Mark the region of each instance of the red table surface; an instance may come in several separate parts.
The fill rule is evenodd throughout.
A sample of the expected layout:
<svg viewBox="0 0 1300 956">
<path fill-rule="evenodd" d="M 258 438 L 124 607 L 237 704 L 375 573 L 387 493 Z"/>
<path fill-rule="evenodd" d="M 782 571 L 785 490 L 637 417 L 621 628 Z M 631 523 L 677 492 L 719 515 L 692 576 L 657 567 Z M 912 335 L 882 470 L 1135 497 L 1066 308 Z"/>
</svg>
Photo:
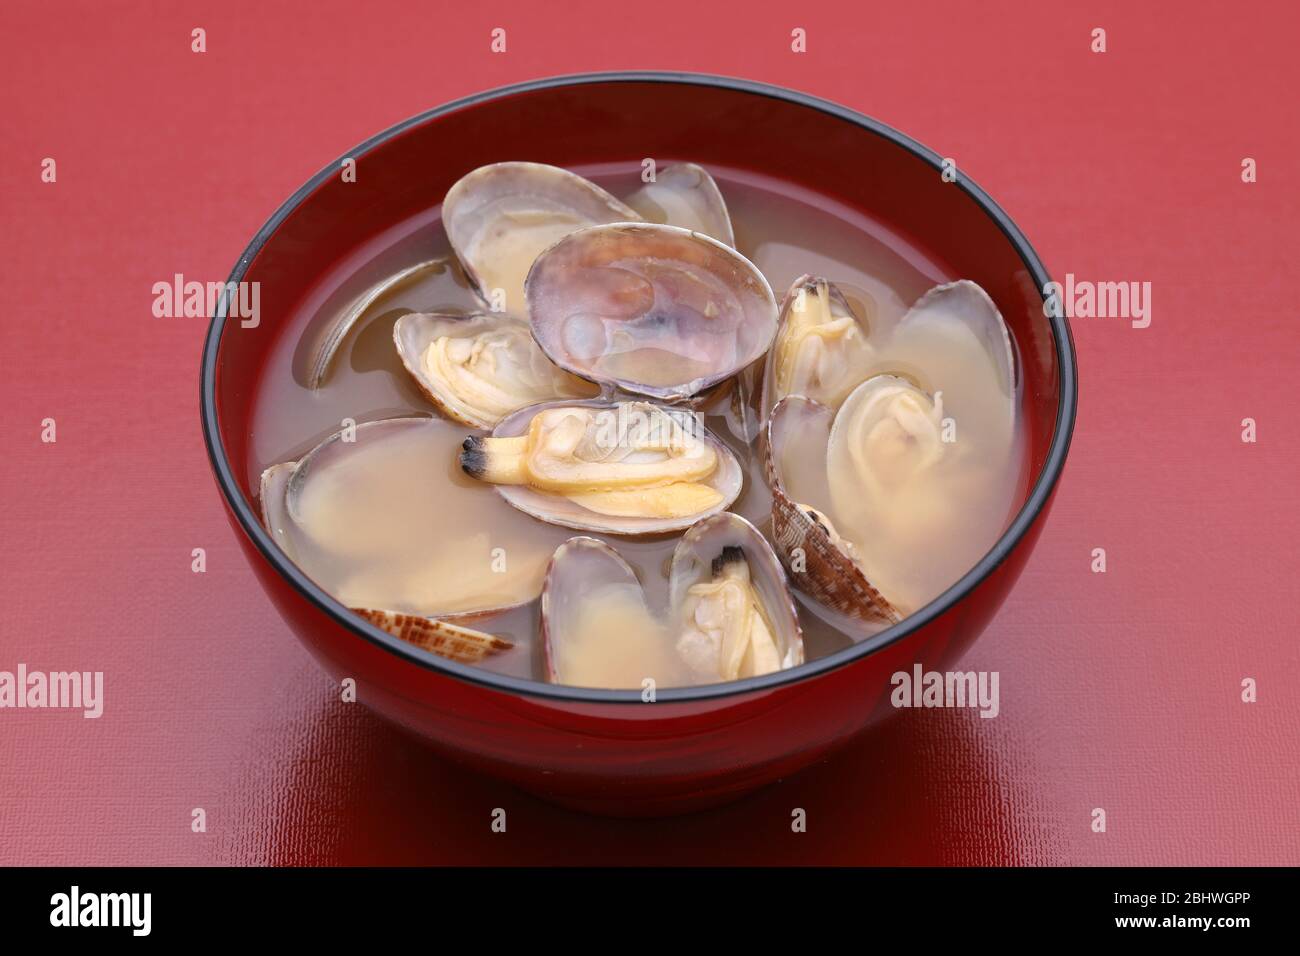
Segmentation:
<svg viewBox="0 0 1300 956">
<path fill-rule="evenodd" d="M 98 721 L 64 711 L 0 710 L 0 864 L 515 863 L 1300 864 L 1300 614 L 1297 610 L 1297 245 L 1300 139 L 1295 113 L 1297 8 L 1288 4 L 976 3 L 821 4 L 581 3 L 56 3 L 7 0 L 0 11 L 2 356 L 0 428 L 0 669 L 103 670 L 106 708 Z M 1001 673 L 1001 715 L 988 721 L 967 710 L 906 711 L 847 751 L 725 810 L 661 821 L 608 821 L 563 811 L 437 758 L 360 707 L 349 705 L 282 624 L 242 559 L 211 478 L 199 429 L 197 373 L 205 320 L 153 318 L 151 284 L 174 276 L 221 280 L 261 222 L 312 173 L 376 131 L 446 100 L 529 77 L 618 68 L 686 69 L 750 77 L 824 96 L 877 117 L 951 157 L 1019 222 L 1056 277 L 1152 283 L 1152 325 L 1135 330 L 1126 319 L 1076 319 L 1081 404 L 1073 448 L 1049 523 L 1019 586 L 965 664 Z M 507 29 L 507 54 L 489 52 L 492 28 Z M 807 29 L 807 54 L 790 52 L 792 28 Z M 1107 30 L 1107 53 L 1089 51 L 1094 26 Z M 207 30 L 207 53 L 191 53 L 192 28 Z M 43 158 L 57 159 L 57 183 L 41 182 Z M 57 420 L 57 443 L 40 441 L 44 418 Z M 1258 421 L 1258 442 L 1240 440 L 1245 417 Z M 506 834 L 490 829 L 495 807 L 508 810 Z M 206 548 L 207 573 L 190 571 L 195 547 Z M 1242 182 L 1243 158 L 1257 160 L 1258 182 Z M 1257 680 L 1258 702 L 1240 700 L 1245 677 Z M 807 810 L 807 833 L 791 832 L 795 807 Z M 205 808 L 207 833 L 191 832 L 194 807 Z M 1097 547 L 1107 551 L 1107 573 L 1089 569 Z M 1107 811 L 1105 834 L 1089 827 L 1096 807 Z"/>
</svg>

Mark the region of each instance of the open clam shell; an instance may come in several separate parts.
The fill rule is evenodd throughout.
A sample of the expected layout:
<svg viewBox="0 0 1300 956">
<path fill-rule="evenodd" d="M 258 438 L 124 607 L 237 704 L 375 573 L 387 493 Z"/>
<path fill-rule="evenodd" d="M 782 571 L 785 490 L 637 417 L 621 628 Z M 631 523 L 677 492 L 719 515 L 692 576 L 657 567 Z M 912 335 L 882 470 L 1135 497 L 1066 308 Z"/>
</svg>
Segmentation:
<svg viewBox="0 0 1300 956">
<path fill-rule="evenodd" d="M 559 240 L 536 259 L 525 285 L 529 317 L 536 342 L 557 365 L 583 378 L 670 403 L 684 400 L 737 373 L 767 352 L 776 330 L 776 304 L 768 282 L 754 264 L 726 245 L 700 233 L 672 226 L 641 223 L 618 223 L 584 228 Z"/>
<path fill-rule="evenodd" d="M 646 183 L 640 190 L 628 197 L 627 204 L 649 222 L 677 226 L 705 234 L 734 248 L 735 238 L 731 219 L 724 199 L 714 179 L 705 168 L 694 163 L 681 163 L 669 166 L 656 173 L 654 181 Z"/>
<path fill-rule="evenodd" d="M 321 549 L 332 550 L 329 531 L 314 526 L 302 513 L 301 496 L 317 475 L 327 473 L 366 446 L 362 442 L 429 426 L 429 418 L 405 418 L 384 420 L 355 426 L 363 441 L 344 442 L 345 431 L 330 437 L 297 462 L 281 463 L 264 470 L 261 480 L 261 507 L 263 523 L 282 550 L 309 575 L 324 569 L 313 565 L 321 559 Z M 352 612 L 401 639 L 430 652 L 457 661 L 476 663 L 491 655 L 512 648 L 512 643 L 495 635 L 467 626 L 466 622 L 514 605 L 485 605 L 440 615 L 352 606 Z M 383 588 L 369 591 L 370 596 L 384 600 Z M 344 597 L 366 597 L 366 587 Z"/>
<path fill-rule="evenodd" d="M 587 179 L 559 167 L 527 162 L 501 162 L 477 168 L 458 180 L 448 191 L 442 209 L 443 222 L 452 247 L 489 311 L 506 311 L 518 317 L 525 317 L 524 279 L 537 256 L 552 243 L 575 230 L 601 223 L 639 221 L 639 213 Z"/>
<path fill-rule="evenodd" d="M 996 305 L 984 289 L 975 282 L 964 279 L 934 287 L 924 294 L 900 321 L 894 335 L 899 336 L 924 335 L 930 328 L 947 337 L 955 333 L 972 335 L 989 359 L 997 385 L 1005 400 L 1009 422 L 1014 423 L 1016 415 L 1017 392 L 1015 351 L 1009 330 Z M 943 388 L 942 382 L 934 384 L 936 388 Z"/>
<path fill-rule="evenodd" d="M 533 404 L 563 398 L 591 398 L 598 392 L 597 387 L 556 367 L 537 346 L 526 323 L 503 314 L 410 313 L 398 319 L 392 333 L 401 362 L 430 401 L 444 416 L 472 427 L 489 428 L 514 411 Z"/>
<path fill-rule="evenodd" d="M 290 532 L 292 524 L 287 512 L 286 491 L 289 480 L 296 470 L 297 462 L 276 464 L 264 470 L 260 479 L 260 500 L 262 523 L 280 548 L 292 561 L 298 562 L 297 549 Z"/>
<path fill-rule="evenodd" d="M 695 523 L 678 543 L 669 567 L 667 606 L 652 610 L 635 570 L 611 547 L 591 537 L 574 537 L 557 549 L 548 569 L 541 602 L 540 626 L 548 677 L 552 682 L 586 686 L 643 688 L 648 680 L 661 687 L 712 683 L 794 667 L 804 662 L 803 639 L 793 601 L 778 560 L 761 534 L 745 519 L 725 512 Z"/>
<path fill-rule="evenodd" d="M 504 609 L 489 609 L 460 614 L 449 614 L 443 618 L 351 606 L 348 610 L 394 636 L 438 656 L 465 663 L 479 663 L 489 656 L 511 649 L 513 644 L 502 637 L 467 626 L 464 622 Z M 261 521 L 280 547 L 295 563 L 299 563 L 298 550 L 294 543 L 294 519 L 290 514 L 286 491 L 305 457 L 299 462 L 274 464 L 261 474 Z M 398 419 L 402 421 L 422 421 L 422 419 Z M 360 425 L 356 428 L 367 428 L 371 425 Z"/>
<path fill-rule="evenodd" d="M 866 576 L 852 544 L 838 535 L 828 515 L 832 512 L 831 493 L 824 466 L 835 413 L 829 407 L 800 396 L 789 396 L 778 402 L 768 419 L 763 450 L 765 472 L 772 498 L 772 535 L 775 547 L 795 586 L 837 614 L 872 625 L 897 623 L 903 615 Z M 787 466 L 796 461 L 820 463 L 817 467 L 795 470 Z"/>
<path fill-rule="evenodd" d="M 310 360 L 310 367 L 307 374 L 307 387 L 313 390 L 319 389 L 328 375 L 334 360 L 351 331 L 380 299 L 426 276 L 440 273 L 448 267 L 450 260 L 441 258 L 421 262 L 405 268 L 373 285 L 358 296 L 327 326 L 319 332 Z"/>
<path fill-rule="evenodd" d="M 596 401 L 542 403 L 503 418 L 488 438 L 467 437 L 461 456 L 462 467 L 469 476 L 494 483 L 499 494 L 512 506 L 546 522 L 580 530 L 635 536 L 682 530 L 701 518 L 722 512 L 738 497 L 743 485 L 743 468 L 730 449 L 706 428 L 696 413 L 644 403 Z M 544 447 L 526 448 L 537 416 L 547 416 L 541 427 L 562 426 L 565 418 L 576 418 L 578 431 L 561 455 L 546 437 Z M 525 475 L 536 454 L 546 454 L 545 463 L 559 476 L 549 489 Z M 710 461 L 714 466 L 706 473 L 689 471 L 693 462 Z M 666 506 L 641 508 L 643 495 Z M 526 461 L 509 460 L 512 456 L 525 456 Z M 698 500 L 698 511 L 688 507 Z M 625 491 L 626 499 L 613 494 Z"/>
<path fill-rule="evenodd" d="M 509 576 L 473 571 L 479 564 L 490 569 L 490 543 L 474 541 L 474 556 L 460 559 L 457 578 L 437 556 L 448 545 L 429 532 L 442 521 L 428 499 L 418 470 L 445 459 L 446 425 L 428 417 L 405 417 L 368 422 L 335 433 L 298 460 L 269 466 L 261 477 L 262 522 L 284 553 L 315 581 L 348 607 L 417 618 L 462 621 L 529 603 L 539 594 L 545 556 L 511 545 L 516 573 Z M 375 473 L 393 466 L 416 470 L 396 484 L 376 480 Z"/>
<path fill-rule="evenodd" d="M 730 512 L 697 521 L 682 537 L 674 551 L 669 574 L 669 600 L 679 652 L 700 681 L 728 680 L 792 667 L 804 663 L 805 651 L 797 613 L 782 566 L 765 538 L 748 520 Z M 710 638 L 709 633 L 718 628 L 717 613 L 734 595 L 718 594 L 718 586 L 728 579 L 743 584 L 753 596 L 763 648 L 757 636 L 752 641 Z"/>
<path fill-rule="evenodd" d="M 823 277 L 806 274 L 795 280 L 781 302 L 778 328 L 764 368 L 761 407 L 765 415 L 781 400 L 790 395 L 800 395 L 835 409 L 864 378 L 875 350 L 870 341 L 872 314 L 858 314 L 835 283 Z M 868 309 L 874 309 L 874 302 L 866 302 Z"/>
<path fill-rule="evenodd" d="M 607 686 L 640 687 L 646 678 L 665 684 L 675 682 L 682 670 L 674 658 L 665 628 L 649 607 L 636 572 L 613 548 L 596 539 L 580 535 L 557 547 L 547 570 L 540 603 L 540 633 L 547 677 L 550 682 L 582 686 Z"/>
</svg>

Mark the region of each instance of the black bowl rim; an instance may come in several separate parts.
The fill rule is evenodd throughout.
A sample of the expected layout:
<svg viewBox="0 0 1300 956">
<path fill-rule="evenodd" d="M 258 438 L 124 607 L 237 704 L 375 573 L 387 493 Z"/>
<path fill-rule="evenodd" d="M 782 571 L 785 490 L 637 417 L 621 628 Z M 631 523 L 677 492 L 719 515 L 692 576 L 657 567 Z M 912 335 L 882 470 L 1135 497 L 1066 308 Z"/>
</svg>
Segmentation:
<svg viewBox="0 0 1300 956">
<path fill-rule="evenodd" d="M 224 300 L 212 319 L 203 349 L 200 388 L 202 426 L 207 451 L 222 494 L 243 530 L 272 567 L 304 597 L 347 630 L 420 667 L 495 690 L 556 701 L 609 704 L 644 703 L 640 691 L 581 688 L 504 675 L 427 653 L 360 619 L 308 578 L 274 543 L 243 494 L 231 469 L 217 423 L 215 378 L 218 349 L 227 316 Z M 933 601 L 896 625 L 851 646 L 794 668 L 767 675 L 696 687 L 657 689 L 657 703 L 702 701 L 767 691 L 810 680 L 824 673 L 848 665 L 910 635 L 955 607 L 1007 558 L 1044 510 L 1064 467 L 1075 422 L 1077 398 L 1075 352 L 1069 327 L 1060 310 L 1048 310 L 1059 370 L 1059 405 L 1047 459 L 1024 505 L 990 551 L 977 564 Z M 240 283 L 252 261 L 292 211 L 338 171 L 343 158 L 356 159 L 413 126 L 451 112 L 517 94 L 559 87 L 604 83 L 674 83 L 726 89 L 781 100 L 826 113 L 884 138 L 940 171 L 944 160 L 937 153 L 889 126 L 856 111 L 812 95 L 748 79 L 678 71 L 612 71 L 547 77 L 505 86 L 464 97 L 409 118 L 372 137 L 320 171 L 284 202 L 259 230 L 237 261 L 228 282 Z M 1030 243 L 1006 213 L 964 173 L 951 184 L 967 193 L 1002 231 L 1021 258 L 1041 293 L 1050 277 Z"/>
</svg>

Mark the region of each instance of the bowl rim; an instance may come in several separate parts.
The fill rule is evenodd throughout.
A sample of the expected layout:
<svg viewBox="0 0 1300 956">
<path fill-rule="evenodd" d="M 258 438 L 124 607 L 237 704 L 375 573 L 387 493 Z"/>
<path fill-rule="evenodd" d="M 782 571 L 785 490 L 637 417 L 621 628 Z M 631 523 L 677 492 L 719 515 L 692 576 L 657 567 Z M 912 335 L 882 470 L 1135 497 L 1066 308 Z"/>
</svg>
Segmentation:
<svg viewBox="0 0 1300 956">
<path fill-rule="evenodd" d="M 365 622 L 318 586 L 277 547 L 242 492 L 231 467 L 220 432 L 216 403 L 216 369 L 219 346 L 226 324 L 227 304 L 223 296 L 210 323 L 201 358 L 200 413 L 207 454 L 223 497 L 242 530 L 275 571 L 314 606 L 351 633 L 419 667 L 494 690 L 545 700 L 595 704 L 643 704 L 642 691 L 574 687 L 506 675 L 436 656 Z M 813 661 L 771 674 L 696 687 L 655 689 L 655 703 L 680 703 L 754 694 L 804 682 L 853 663 L 912 634 L 954 608 L 1007 559 L 1047 506 L 1064 466 L 1076 419 L 1077 393 L 1075 348 L 1063 310 L 1045 310 L 1054 340 L 1058 371 L 1058 409 L 1046 460 L 1024 504 L 988 552 L 976 564 L 929 604 L 878 634 Z M 885 139 L 941 172 L 944 158 L 914 139 L 865 114 L 809 94 L 750 79 L 683 71 L 647 71 L 633 70 L 558 75 L 498 87 L 449 102 L 399 122 L 343 154 L 300 187 L 264 223 L 237 260 L 227 282 L 240 283 L 254 259 L 291 213 L 335 174 L 346 157 L 355 160 L 411 128 L 449 113 L 522 93 L 558 88 L 613 83 L 670 83 L 716 88 L 777 99 L 829 115 Z M 1028 240 L 1001 207 L 964 173 L 950 184 L 964 191 L 1000 229 L 1021 258 L 1041 295 L 1051 278 Z"/>
</svg>

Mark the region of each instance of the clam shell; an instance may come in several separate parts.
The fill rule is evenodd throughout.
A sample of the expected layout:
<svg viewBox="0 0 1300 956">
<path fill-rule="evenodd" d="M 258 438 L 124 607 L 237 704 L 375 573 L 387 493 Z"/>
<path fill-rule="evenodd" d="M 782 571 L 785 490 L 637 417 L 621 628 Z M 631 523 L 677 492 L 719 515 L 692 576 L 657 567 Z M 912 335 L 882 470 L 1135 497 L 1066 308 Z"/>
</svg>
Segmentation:
<svg viewBox="0 0 1300 956">
<path fill-rule="evenodd" d="M 764 414 L 769 414 L 774 405 L 786 396 L 778 393 L 776 353 L 791 319 L 792 313 L 802 292 L 805 303 L 824 286 L 828 299 L 832 317 L 852 317 L 858 325 L 865 342 L 870 340 L 870 316 L 863 316 L 854 310 L 838 286 L 827 278 L 810 274 L 804 274 L 794 281 L 786 293 L 780 305 L 778 328 L 764 367 L 760 407 Z M 826 404 L 830 397 L 805 389 L 799 393 L 810 399 Z M 855 382 L 842 390 L 846 395 Z"/>
<path fill-rule="evenodd" d="M 1008 413 L 1013 424 L 1016 416 L 1017 390 L 1015 351 L 1009 330 L 995 303 L 983 288 L 973 281 L 964 279 L 932 288 L 923 295 L 900 321 L 895 335 L 905 334 L 908 329 L 931 323 L 960 322 L 975 335 L 988 354 L 997 374 L 999 387 L 1006 396 Z"/>
<path fill-rule="evenodd" d="M 669 573 L 669 603 L 675 617 L 691 586 L 713 578 L 713 563 L 727 547 L 740 547 L 750 570 L 751 584 L 758 595 L 782 643 L 782 669 L 802 664 L 806 656 L 797 612 L 785 573 L 773 549 L 754 525 L 740 515 L 728 512 L 698 521 L 685 532 L 674 550 Z"/>
<path fill-rule="evenodd" d="M 722 500 L 703 514 L 677 518 L 644 518 L 601 515 L 559 495 L 536 490 L 523 485 L 494 484 L 495 490 L 512 506 L 543 521 L 578 530 L 632 536 L 659 534 L 683 529 L 700 519 L 726 510 L 738 497 L 743 486 L 743 468 L 729 448 L 706 428 L 693 413 L 679 409 L 664 409 L 674 415 L 691 416 L 698 424 L 698 434 L 713 447 L 718 456 L 718 468 L 706 483 L 722 493 Z M 602 400 L 580 401 L 567 400 L 534 405 L 506 417 L 492 431 L 492 437 L 515 437 L 525 434 L 533 417 L 546 409 L 560 407 L 616 408 L 619 403 Z"/>
<path fill-rule="evenodd" d="M 793 434 L 815 446 L 820 444 L 823 456 L 834 416 L 830 408 L 800 396 L 788 396 L 777 404 L 768 419 L 763 450 L 764 469 L 772 498 L 772 535 L 775 547 L 795 586 L 839 615 L 869 624 L 896 624 L 903 616 L 870 581 L 850 553 L 833 539 L 823 517 L 829 511 L 829 488 L 800 489 L 801 496 L 812 501 L 796 501 L 788 492 L 781 472 L 779 451 Z"/>
<path fill-rule="evenodd" d="M 505 290 L 505 311 L 520 317 L 526 316 L 522 286 L 532 259 L 567 231 L 602 223 L 636 221 L 641 218 L 636 211 L 587 179 L 559 167 L 529 162 L 501 162 L 477 168 L 458 180 L 448 191 L 442 207 L 442 220 L 452 247 L 481 298 L 490 303 L 493 284 Z M 534 239 L 511 266 L 503 270 L 503 256 L 493 254 L 493 243 L 505 235 L 517 242 L 523 234 L 519 222 L 526 220 L 536 226 Z"/>
<path fill-rule="evenodd" d="M 677 226 L 707 235 L 733 248 L 736 244 L 732 222 L 724 199 L 714 179 L 705 168 L 694 163 L 682 163 L 669 166 L 656 173 L 655 181 L 646 183 L 640 190 L 628 197 L 627 204 L 649 222 Z"/>
<path fill-rule="evenodd" d="M 575 536 L 557 548 L 548 566 L 541 595 L 539 631 L 543 648 L 544 664 L 548 680 L 553 683 L 560 683 L 560 657 L 555 646 L 563 637 L 586 593 L 608 586 L 625 585 L 631 594 L 639 595 L 646 614 L 650 615 L 636 571 L 614 549 L 598 539 L 585 536 Z"/>
<path fill-rule="evenodd" d="M 318 390 L 327 376 L 334 359 L 351 330 L 380 298 L 415 281 L 427 273 L 439 272 L 447 267 L 449 260 L 440 258 L 421 262 L 401 270 L 370 287 L 347 306 L 321 333 L 312 354 L 307 380 L 307 388 Z"/>
<path fill-rule="evenodd" d="M 298 562 L 295 548 L 289 533 L 290 518 L 286 506 L 286 491 L 289 481 L 297 467 L 297 463 L 282 463 L 271 466 L 264 471 L 260 480 L 260 508 L 263 525 L 284 553 L 293 561 Z"/>
<path fill-rule="evenodd" d="M 558 366 L 586 379 L 666 402 L 682 401 L 730 377 L 762 356 L 769 348 L 776 330 L 776 304 L 766 279 L 752 263 L 726 245 L 697 232 L 663 224 L 617 223 L 584 228 L 556 242 L 536 259 L 525 284 L 530 321 L 537 343 Z"/>
<path fill-rule="evenodd" d="M 626 595 L 639 604 L 640 613 L 662 625 L 665 646 L 657 650 L 672 661 L 645 661 L 647 674 L 663 683 L 666 670 L 677 684 L 690 685 L 693 674 L 674 646 L 682 621 L 681 613 L 688 590 L 698 582 L 713 579 L 713 563 L 727 547 L 739 546 L 749 567 L 751 582 L 781 643 L 783 669 L 804 663 L 805 650 L 795 607 L 784 573 L 769 544 L 752 524 L 735 514 L 723 513 L 701 520 L 688 529 L 674 550 L 668 573 L 667 607 L 652 610 L 635 570 L 611 546 L 589 536 L 574 537 L 556 549 L 548 568 L 541 598 L 540 631 L 548 680 L 562 683 L 560 646 L 576 622 L 576 615 L 587 595 L 611 588 L 627 588 Z"/>
<path fill-rule="evenodd" d="M 449 389 L 445 383 L 429 375 L 424 360 L 426 349 L 436 339 L 443 336 L 468 337 L 510 325 L 518 328 L 533 346 L 527 324 L 503 313 L 410 313 L 398 319 L 393 329 L 394 342 L 401 361 L 422 392 L 443 416 L 471 427 L 492 428 L 502 416 L 491 416 L 471 406 Z M 577 385 L 586 386 L 583 390 L 574 389 L 573 397 L 592 396 L 597 392 L 596 388 L 581 380 L 571 379 Z M 517 407 L 522 407 L 542 401 L 563 397 L 563 392 L 534 396 Z M 550 365 L 549 360 L 539 350 L 534 355 L 538 362 Z"/>
<path fill-rule="evenodd" d="M 514 646 L 511 642 L 492 634 L 455 623 L 449 620 L 364 608 L 350 608 L 352 612 L 385 631 L 415 646 L 442 657 L 465 663 L 479 663 L 493 654 L 508 650 Z"/>
<path fill-rule="evenodd" d="M 295 502 L 316 469 L 328 466 L 336 456 L 349 453 L 363 445 L 363 439 L 398 430 L 431 426 L 434 420 L 426 416 L 413 416 L 373 421 L 356 425 L 356 442 L 343 442 L 344 430 L 331 435 L 296 461 L 277 464 L 265 469 L 260 480 L 260 507 L 263 524 L 284 553 L 308 574 L 312 574 L 312 568 L 304 565 L 294 541 L 295 533 L 309 539 L 313 536 L 302 522 Z M 534 595 L 518 601 L 473 606 L 444 612 L 441 608 L 417 608 L 430 613 L 415 614 L 405 611 L 374 609 L 375 612 L 445 621 L 462 621 L 521 606 L 532 600 Z"/>
</svg>

